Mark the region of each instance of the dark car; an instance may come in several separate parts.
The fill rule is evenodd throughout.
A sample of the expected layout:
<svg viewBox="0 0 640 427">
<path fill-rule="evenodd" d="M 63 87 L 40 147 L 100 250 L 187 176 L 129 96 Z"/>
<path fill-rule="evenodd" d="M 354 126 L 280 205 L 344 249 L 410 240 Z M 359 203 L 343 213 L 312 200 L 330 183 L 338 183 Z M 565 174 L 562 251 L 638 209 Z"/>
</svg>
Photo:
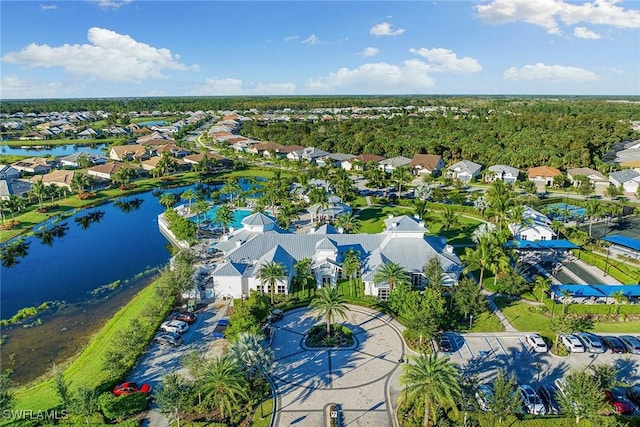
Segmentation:
<svg viewBox="0 0 640 427">
<path fill-rule="evenodd" d="M 181 335 L 177 333 L 173 332 L 165 332 L 160 334 L 155 337 L 155 341 L 162 345 L 170 346 L 171 347 L 175 347 L 179 346 L 183 343 L 183 339 Z"/>
<path fill-rule="evenodd" d="M 602 336 L 602 340 L 607 349 L 612 353 L 626 353 L 627 351 L 626 347 L 621 340 L 616 337 L 610 336 Z"/>
<path fill-rule="evenodd" d="M 550 385 L 543 385 L 538 386 L 538 394 L 546 408 L 548 414 L 560 414 L 560 408 L 556 394 L 556 390 L 554 386 Z"/>
<path fill-rule="evenodd" d="M 450 339 L 447 335 L 443 335 L 440 337 L 439 344 L 439 348 L 441 352 L 449 353 L 453 352 L 453 347 L 452 343 Z"/>
<path fill-rule="evenodd" d="M 189 324 L 193 323 L 197 319 L 197 315 L 195 313 L 191 312 L 179 312 L 181 313 L 176 313 L 171 316 L 172 321 L 173 320 L 179 320 Z"/>
<path fill-rule="evenodd" d="M 640 384 L 638 384 L 631 387 L 627 388 L 626 393 L 627 398 L 633 402 L 633 403 L 639 407 L 640 407 Z"/>
<path fill-rule="evenodd" d="M 605 393 L 606 400 L 607 400 L 617 414 L 622 415 L 632 415 L 635 411 L 635 407 L 629 400 L 626 396 L 626 394 L 622 388 L 618 387 L 614 387 L 610 390 L 606 390 Z"/>
<path fill-rule="evenodd" d="M 144 383 L 129 382 L 125 382 L 117 386 L 113 390 L 113 392 L 116 396 L 132 394 L 133 393 L 144 393 L 148 394 L 152 391 L 152 387 L 148 384 Z"/>
<path fill-rule="evenodd" d="M 623 335 L 625 336 L 620 336 L 619 338 L 625 346 L 628 352 L 634 354 L 640 354 L 640 341 L 634 337 L 630 335 Z"/>
</svg>

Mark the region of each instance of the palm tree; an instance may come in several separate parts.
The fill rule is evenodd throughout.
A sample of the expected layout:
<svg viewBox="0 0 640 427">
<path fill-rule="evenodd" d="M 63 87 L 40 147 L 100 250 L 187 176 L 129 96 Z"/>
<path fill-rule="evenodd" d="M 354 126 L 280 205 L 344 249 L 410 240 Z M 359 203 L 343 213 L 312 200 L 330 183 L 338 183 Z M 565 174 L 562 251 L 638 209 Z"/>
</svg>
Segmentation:
<svg viewBox="0 0 640 427">
<path fill-rule="evenodd" d="M 228 349 L 230 354 L 246 374 L 250 389 L 253 389 L 253 382 L 256 376 L 264 376 L 270 371 L 274 361 L 274 351 L 270 348 L 266 348 L 259 342 L 264 338 L 260 335 L 243 332 L 237 339 L 229 345 Z"/>
<path fill-rule="evenodd" d="M 411 172 L 408 167 L 404 166 L 400 166 L 395 169 L 392 174 L 392 181 L 396 184 L 398 189 L 398 193 L 402 193 L 402 186 L 407 183 L 411 182 L 413 180 L 413 176 Z"/>
<path fill-rule="evenodd" d="M 349 283 L 350 295 L 352 295 L 353 288 L 352 286 L 354 277 L 360 268 L 361 264 L 358 251 L 354 251 L 351 247 L 344 255 L 342 266 L 344 274 L 348 277 Z"/>
<path fill-rule="evenodd" d="M 229 178 L 220 190 L 221 192 L 229 195 L 229 203 L 232 204 L 234 203 L 234 195 L 238 194 L 242 189 L 238 182 L 237 178 Z"/>
<path fill-rule="evenodd" d="M 16 212 L 21 212 L 26 206 L 26 200 L 23 198 L 13 194 L 6 200 L 5 199 L 7 209 L 11 212 L 12 218 Z"/>
<path fill-rule="evenodd" d="M 342 228 L 345 232 L 350 233 L 356 233 L 360 230 L 361 224 L 359 217 L 354 216 L 352 211 L 341 214 L 335 218 L 335 225 Z"/>
<path fill-rule="evenodd" d="M 167 209 L 167 210 L 173 207 L 173 206 L 176 202 L 176 195 L 172 193 L 166 192 L 161 195 L 161 196 L 159 200 L 159 203 Z"/>
<path fill-rule="evenodd" d="M 283 203 L 282 203 L 278 210 L 277 217 L 278 222 L 280 226 L 287 230 L 291 227 L 291 223 L 298 218 L 297 207 L 288 201 Z"/>
<path fill-rule="evenodd" d="M 449 231 L 451 227 L 455 226 L 458 221 L 458 215 L 452 206 L 445 206 L 443 211 L 441 214 L 441 218 L 443 225 L 444 231 Z"/>
<path fill-rule="evenodd" d="M 206 200 L 202 199 L 200 199 L 195 201 L 191 210 L 195 214 L 196 218 L 196 223 L 200 222 L 199 221 L 199 216 L 200 214 L 204 214 L 205 219 L 206 217 L 206 213 L 209 209 L 209 204 Z"/>
<path fill-rule="evenodd" d="M 327 332 L 328 336 L 331 336 L 331 328 L 332 320 L 337 317 L 346 318 L 346 312 L 351 310 L 346 305 L 346 301 L 342 295 L 340 295 L 337 288 L 326 287 L 321 289 L 320 290 L 318 296 L 310 303 L 311 313 L 316 314 L 316 318 L 324 317 L 326 321 Z"/>
<path fill-rule="evenodd" d="M 268 286 L 269 289 L 271 305 L 274 305 L 275 291 L 278 282 L 284 282 L 287 278 L 287 273 L 283 264 L 278 262 L 270 261 L 261 266 L 259 273 L 260 281 L 262 286 Z"/>
<path fill-rule="evenodd" d="M 88 185 L 87 175 L 86 175 L 82 173 L 75 173 L 72 179 L 71 184 L 72 188 L 76 190 L 78 192 L 83 192 Z"/>
<path fill-rule="evenodd" d="M 544 277 L 544 276 L 540 275 L 536 277 L 534 284 L 534 292 L 539 292 L 540 294 L 540 302 L 544 302 L 544 294 L 550 290 L 551 280 Z"/>
<path fill-rule="evenodd" d="M 202 401 L 201 405 L 207 408 L 212 408 L 216 407 L 219 409 L 221 418 L 224 419 L 240 406 L 241 400 L 248 399 L 248 393 L 246 380 L 234 358 L 228 357 L 219 357 L 213 360 L 205 362 L 202 372 L 202 377 L 198 378 L 197 383 L 197 387 L 202 397 Z"/>
<path fill-rule="evenodd" d="M 409 274 L 400 264 L 392 262 L 386 262 L 375 271 L 373 279 L 375 284 L 389 284 L 389 293 L 393 292 L 395 285 L 409 282 Z"/>
<path fill-rule="evenodd" d="M 137 176 L 137 172 L 134 168 L 130 167 L 121 167 L 116 173 L 113 179 L 114 182 L 120 183 L 125 185 L 129 183 L 133 179 Z"/>
<path fill-rule="evenodd" d="M 180 196 L 181 201 L 182 200 L 187 200 L 189 203 L 189 210 L 191 210 L 193 198 L 194 199 L 197 197 L 195 191 L 191 188 L 189 188 L 183 192 Z"/>
<path fill-rule="evenodd" d="M 490 267 L 493 260 L 495 251 L 489 237 L 479 239 L 476 249 L 465 248 L 465 254 L 461 256 L 462 261 L 466 264 L 465 272 L 474 271 L 472 270 L 480 269 L 479 283 L 482 286 L 484 275 L 484 271 Z"/>
<path fill-rule="evenodd" d="M 497 283 L 497 281 L 499 274 L 504 272 L 509 269 L 510 265 L 510 259 L 505 253 L 501 246 L 495 245 L 494 244 L 492 254 L 493 254 L 493 258 L 490 264 L 490 269 L 494 276 L 494 280 L 493 285 L 495 290 Z"/>
<path fill-rule="evenodd" d="M 296 276 L 299 284 L 301 284 L 303 293 L 305 289 L 311 272 L 312 258 L 303 258 L 296 262 L 294 266 L 296 272 Z"/>
<path fill-rule="evenodd" d="M 227 228 L 230 223 L 233 223 L 234 217 L 234 209 L 229 205 L 221 205 L 218 209 L 212 222 L 219 223 L 223 229 L 223 233 L 227 233 Z"/>
<path fill-rule="evenodd" d="M 46 187 L 45 187 L 44 183 L 40 180 L 39 180 L 34 183 L 29 191 L 30 194 L 37 199 L 39 204 L 39 208 L 41 208 L 43 203 L 43 200 L 47 193 Z"/>
<path fill-rule="evenodd" d="M 592 199 L 585 202 L 586 215 L 589 219 L 589 237 L 592 238 L 592 226 L 594 218 L 601 213 L 601 207 L 600 200 Z"/>
<path fill-rule="evenodd" d="M 624 291 L 620 290 L 611 294 L 611 296 L 614 300 L 616 303 L 616 314 L 619 314 L 620 308 L 620 307 L 627 299 L 626 294 L 625 296 Z"/>
<path fill-rule="evenodd" d="M 431 409 L 435 406 L 455 408 L 462 395 L 460 385 L 460 374 L 456 367 L 445 357 L 440 358 L 435 354 L 423 355 L 409 357 L 413 363 L 403 365 L 403 371 L 400 378 L 400 383 L 406 385 L 406 398 L 411 397 L 424 400 L 424 411 L 423 426 L 428 427 L 436 422 L 436 412 Z"/>
</svg>

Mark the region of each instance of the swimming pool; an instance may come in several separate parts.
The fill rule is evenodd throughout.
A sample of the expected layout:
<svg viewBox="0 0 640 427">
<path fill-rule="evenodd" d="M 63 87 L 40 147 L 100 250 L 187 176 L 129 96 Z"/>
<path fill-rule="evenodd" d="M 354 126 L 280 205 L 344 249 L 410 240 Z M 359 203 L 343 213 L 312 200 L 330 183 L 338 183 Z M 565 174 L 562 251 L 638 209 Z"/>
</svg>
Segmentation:
<svg viewBox="0 0 640 427">
<path fill-rule="evenodd" d="M 238 229 L 242 227 L 242 220 L 251 214 L 251 210 L 238 208 L 234 210 L 232 223 L 227 226 L 235 228 L 233 229 Z M 207 211 L 206 216 L 206 220 L 213 224 L 217 224 L 214 220 L 217 213 L 221 205 L 216 205 Z"/>
</svg>

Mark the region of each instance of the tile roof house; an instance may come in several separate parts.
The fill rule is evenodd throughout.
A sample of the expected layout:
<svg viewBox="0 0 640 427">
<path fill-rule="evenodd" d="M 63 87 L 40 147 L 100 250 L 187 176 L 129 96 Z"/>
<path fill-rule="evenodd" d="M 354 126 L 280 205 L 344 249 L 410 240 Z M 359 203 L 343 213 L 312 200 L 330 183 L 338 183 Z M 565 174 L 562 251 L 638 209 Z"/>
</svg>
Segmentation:
<svg viewBox="0 0 640 427">
<path fill-rule="evenodd" d="M 630 169 L 628 170 L 624 170 L 610 173 L 609 180 L 611 184 L 617 187 L 621 187 L 625 193 L 629 193 L 636 194 L 640 185 L 640 172 Z"/>
<path fill-rule="evenodd" d="M 452 165 L 447 168 L 447 176 L 465 183 L 470 182 L 471 180 L 479 175 L 482 169 L 482 165 L 468 160 L 463 160 Z"/>
<path fill-rule="evenodd" d="M 233 168 L 234 164 L 233 160 L 224 157 L 216 153 L 210 153 L 196 153 L 185 156 L 182 160 L 189 164 L 193 166 L 201 162 L 206 155 L 209 160 L 215 161 L 210 170 L 211 171 L 219 169 L 228 169 Z"/>
<path fill-rule="evenodd" d="M 8 180 L 2 179 L 0 182 L 0 200 L 8 200 L 12 194 L 19 197 L 26 197 L 32 185 L 31 181 L 20 179 L 12 179 Z"/>
<path fill-rule="evenodd" d="M 410 165 L 415 175 L 429 175 L 434 173 L 445 167 L 445 163 L 440 155 L 426 154 L 415 154 L 411 160 Z"/>
<path fill-rule="evenodd" d="M 260 268 L 265 262 L 276 261 L 283 264 L 288 277 L 277 285 L 276 293 L 289 293 L 291 280 L 295 273 L 295 262 L 306 257 L 312 260 L 312 271 L 318 287 L 329 285 L 335 286 L 338 280 L 345 278 L 341 265 L 346 251 L 353 250 L 360 254 L 361 268 L 360 272 L 365 288 L 365 293 L 383 299 L 389 296 L 389 283 L 374 283 L 373 277 L 377 269 L 387 262 L 397 262 L 409 273 L 415 286 L 423 286 L 426 280 L 422 269 L 431 257 L 437 257 L 443 268 L 443 281 L 448 286 L 455 285 L 463 268 L 459 259 L 451 247 L 438 237 L 424 235 L 427 230 L 423 223 L 412 217 L 404 216 L 396 217 L 390 216 L 385 222 L 385 230 L 377 234 L 341 234 L 331 227 L 322 227 L 307 234 L 295 234 L 286 232 L 278 228 L 275 219 L 263 214 L 255 214 L 244 219 L 243 226 L 215 245 L 215 249 L 223 253 L 223 260 L 213 271 L 208 286 L 214 295 L 229 295 L 235 297 L 247 296 L 251 290 L 268 292 L 259 279 Z"/>
<path fill-rule="evenodd" d="M 391 158 L 385 159 L 378 162 L 379 168 L 384 171 L 388 173 L 392 173 L 395 169 L 401 166 L 405 166 L 410 167 L 411 159 L 401 156 L 397 156 Z"/>
<path fill-rule="evenodd" d="M 553 185 L 553 181 L 554 177 L 562 174 L 560 170 L 554 167 L 546 166 L 541 166 L 537 167 L 532 167 L 528 169 L 528 179 L 533 182 L 540 186 L 549 186 Z"/>
<path fill-rule="evenodd" d="M 40 180 L 45 186 L 54 185 L 63 188 L 71 193 L 72 189 L 72 183 L 74 176 L 79 172 L 68 170 L 53 170 L 52 172 L 42 175 L 37 175 L 32 177 L 31 180 L 34 183 Z"/>
<path fill-rule="evenodd" d="M 83 131 L 79 132 L 76 136 L 80 139 L 92 139 L 97 138 L 98 134 L 95 130 L 91 128 L 88 128 Z"/>
<path fill-rule="evenodd" d="M 585 176 L 589 181 L 593 187 L 597 186 L 608 186 L 609 182 L 608 178 L 598 171 L 594 169 L 590 168 L 573 168 L 567 170 L 567 177 L 571 182 L 574 186 L 578 186 L 580 182 L 575 178 L 581 176 Z"/>
<path fill-rule="evenodd" d="M 106 180 L 112 180 L 113 178 L 121 168 L 129 168 L 138 169 L 133 166 L 122 162 L 113 161 L 105 164 L 99 165 L 94 166 L 87 169 L 87 175 L 93 176 L 99 178 Z"/>
<path fill-rule="evenodd" d="M 518 168 L 513 167 L 505 165 L 493 165 L 488 168 L 488 172 L 485 176 L 485 182 L 492 182 L 496 180 L 500 180 L 504 182 L 504 183 L 513 184 L 517 181 L 520 172 Z"/>
<path fill-rule="evenodd" d="M 146 160 L 150 158 L 149 154 L 144 146 L 139 144 L 132 144 L 134 145 L 129 145 L 113 146 L 110 151 L 109 156 L 112 160 L 120 161 L 127 160 Z"/>
<path fill-rule="evenodd" d="M 283 146 L 280 144 L 272 142 L 260 142 L 253 145 L 246 149 L 246 153 L 247 152 L 252 154 L 261 155 L 268 158 L 276 155 Z"/>
<path fill-rule="evenodd" d="M 43 174 L 49 172 L 52 168 L 51 163 L 47 160 L 43 158 L 37 157 L 30 158 L 24 159 L 18 161 L 11 164 L 12 167 L 18 171 L 33 174 Z"/>
</svg>

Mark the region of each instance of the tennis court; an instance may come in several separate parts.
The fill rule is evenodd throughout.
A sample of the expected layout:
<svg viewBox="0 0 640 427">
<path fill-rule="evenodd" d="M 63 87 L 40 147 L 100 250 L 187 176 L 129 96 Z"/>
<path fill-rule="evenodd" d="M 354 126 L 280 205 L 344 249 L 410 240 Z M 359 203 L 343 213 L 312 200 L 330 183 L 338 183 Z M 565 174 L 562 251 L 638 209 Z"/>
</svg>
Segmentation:
<svg viewBox="0 0 640 427">
<path fill-rule="evenodd" d="M 586 217 L 586 209 L 581 207 L 568 204 L 564 203 L 555 203 L 545 206 L 543 211 L 550 219 L 565 222 L 569 221 L 573 221 L 582 219 Z"/>
<path fill-rule="evenodd" d="M 592 238 L 599 239 L 606 236 L 620 235 L 634 239 L 640 239 L 640 217 L 637 216 L 633 217 L 626 217 L 622 218 L 616 222 L 605 222 L 592 225 Z M 579 229 L 588 232 L 589 228 L 587 224 Z"/>
</svg>

